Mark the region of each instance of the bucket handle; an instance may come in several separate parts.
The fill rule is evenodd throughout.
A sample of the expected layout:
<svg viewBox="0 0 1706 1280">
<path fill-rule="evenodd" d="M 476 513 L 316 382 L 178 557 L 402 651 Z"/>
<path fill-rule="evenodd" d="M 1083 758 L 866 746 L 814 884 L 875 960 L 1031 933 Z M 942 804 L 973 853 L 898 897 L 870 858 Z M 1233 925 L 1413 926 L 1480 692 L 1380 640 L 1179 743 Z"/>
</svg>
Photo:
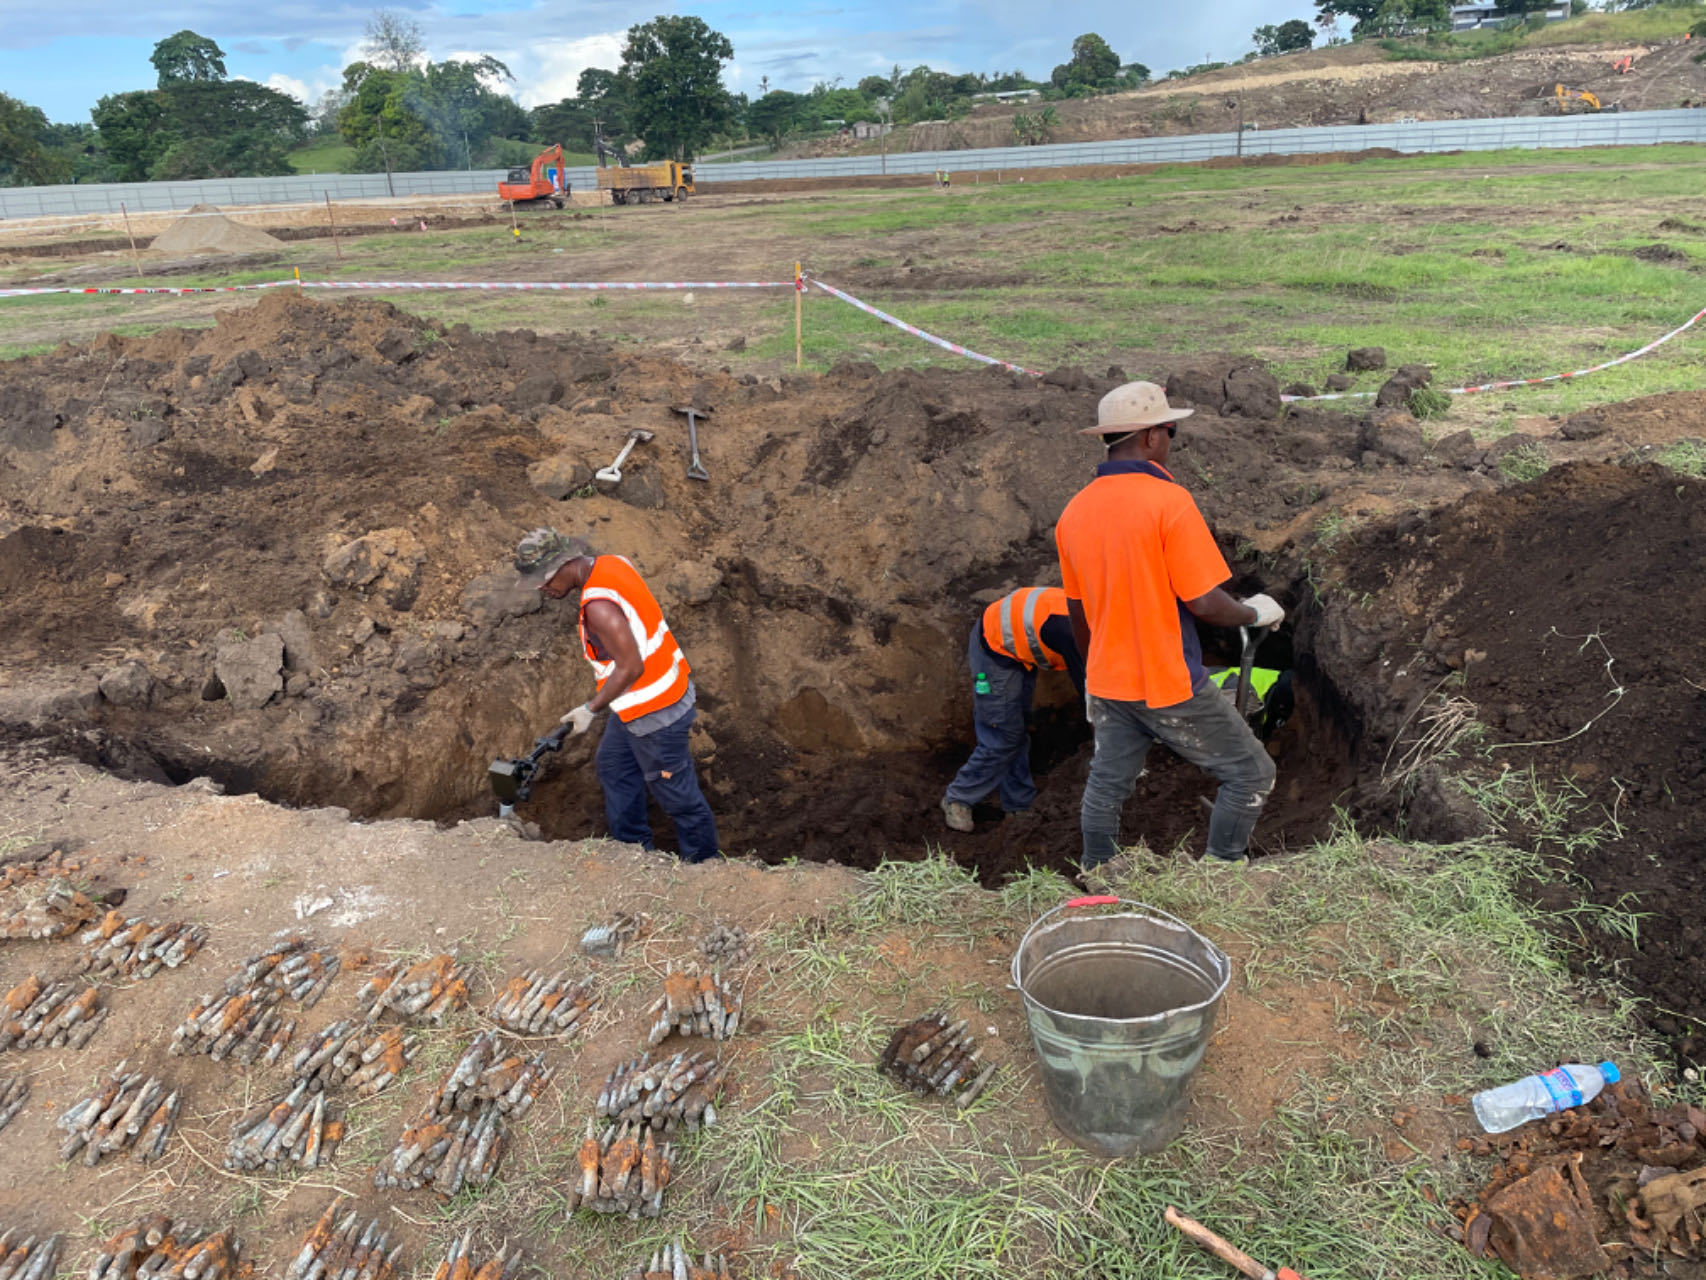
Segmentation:
<svg viewBox="0 0 1706 1280">
<path fill-rule="evenodd" d="M 1071 899 L 1044 913 L 1035 920 L 1025 934 L 1026 938 L 1053 915 L 1063 911 L 1093 906 L 1119 905 L 1133 907 L 1187 929 L 1192 928 L 1186 922 L 1164 910 L 1146 903 L 1113 895 L 1090 895 Z"/>
</svg>

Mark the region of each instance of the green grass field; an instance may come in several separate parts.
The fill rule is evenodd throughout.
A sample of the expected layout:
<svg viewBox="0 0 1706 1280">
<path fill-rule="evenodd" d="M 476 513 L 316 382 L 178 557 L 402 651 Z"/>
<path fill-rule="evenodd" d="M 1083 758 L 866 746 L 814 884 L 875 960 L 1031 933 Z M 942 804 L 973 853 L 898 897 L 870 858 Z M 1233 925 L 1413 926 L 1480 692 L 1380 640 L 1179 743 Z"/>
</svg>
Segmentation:
<svg viewBox="0 0 1706 1280">
<path fill-rule="evenodd" d="M 786 279 L 797 257 L 814 273 L 915 324 L 990 355 L 1045 370 L 1066 364 L 1154 373 L 1183 355 L 1226 350 L 1269 359 L 1282 379 L 1320 384 L 1350 346 L 1385 345 L 1395 363 L 1429 363 L 1446 386 L 1575 370 L 1640 347 L 1706 307 L 1706 219 L 1696 211 L 1706 152 L 1691 146 L 1652 148 L 1462 154 L 1309 166 L 1213 170 L 1187 166 L 1116 180 L 963 186 L 699 199 L 683 207 L 530 214 L 515 238 L 508 227 L 367 237 L 344 242 L 340 261 L 323 240 L 288 245 L 273 279 L 299 265 L 308 278 L 518 280 L 547 279 Z M 415 294 L 399 301 L 418 312 L 488 327 L 597 328 L 612 339 L 669 344 L 742 333 L 748 350 L 726 358 L 731 367 L 773 369 L 793 363 L 792 298 L 782 292 L 700 294 L 689 312 L 674 295 Z M 1698 385 L 1700 336 L 1692 333 L 1635 363 L 1580 381 L 1512 391 L 1453 406 L 1477 424 Z M 114 324 L 194 322 L 217 304 L 199 299 L 17 299 L 0 306 L 0 355 L 14 355 Z M 814 291 L 806 298 L 806 362 L 820 370 L 847 356 L 890 366 L 965 363 Z M 173 283 L 227 283 L 237 278 L 212 271 Z M 12 267 L 7 282 L 24 283 L 30 268 Z"/>
<path fill-rule="evenodd" d="M 355 149 L 336 136 L 317 139 L 289 153 L 288 160 L 298 173 L 320 174 L 346 173 L 346 165 L 354 157 Z"/>
</svg>

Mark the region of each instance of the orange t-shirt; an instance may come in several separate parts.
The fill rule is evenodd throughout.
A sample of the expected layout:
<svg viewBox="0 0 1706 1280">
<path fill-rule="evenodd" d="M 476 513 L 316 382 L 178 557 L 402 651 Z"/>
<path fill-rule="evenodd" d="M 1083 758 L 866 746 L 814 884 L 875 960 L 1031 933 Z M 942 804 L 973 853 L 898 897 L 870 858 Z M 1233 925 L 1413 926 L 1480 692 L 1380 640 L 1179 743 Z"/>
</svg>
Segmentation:
<svg viewBox="0 0 1706 1280">
<path fill-rule="evenodd" d="M 1073 498 L 1056 524 L 1056 540 L 1067 597 L 1081 601 L 1091 632 L 1086 689 L 1093 696 L 1163 708 L 1187 701 L 1204 673 L 1194 619 L 1181 602 L 1200 597 L 1229 579 L 1231 573 L 1190 493 L 1154 463 L 1110 462 L 1098 467 L 1097 478 Z"/>
</svg>

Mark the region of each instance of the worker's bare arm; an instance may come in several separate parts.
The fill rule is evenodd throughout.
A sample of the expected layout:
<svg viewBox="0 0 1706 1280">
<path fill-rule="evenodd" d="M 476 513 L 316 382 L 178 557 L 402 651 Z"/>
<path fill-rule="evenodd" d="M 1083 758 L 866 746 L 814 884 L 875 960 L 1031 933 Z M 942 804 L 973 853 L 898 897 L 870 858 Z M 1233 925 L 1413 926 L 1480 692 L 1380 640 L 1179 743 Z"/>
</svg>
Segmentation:
<svg viewBox="0 0 1706 1280">
<path fill-rule="evenodd" d="M 615 664 L 615 669 L 597 693 L 585 706 L 594 713 L 602 711 L 629 689 L 642 673 L 644 664 L 636 642 L 622 610 L 609 600 L 594 600 L 584 604 L 583 615 L 588 632 Z"/>
<path fill-rule="evenodd" d="M 1216 587 L 1204 595 L 1185 602 L 1186 607 L 1198 620 L 1217 626 L 1234 627 L 1255 625 L 1257 615 L 1255 610 L 1239 602 L 1222 588 Z"/>
<path fill-rule="evenodd" d="M 1091 632 L 1081 600 L 1075 599 L 1069 597 L 1067 601 L 1068 612 L 1074 637 L 1079 653 L 1087 659 L 1090 650 Z"/>
</svg>

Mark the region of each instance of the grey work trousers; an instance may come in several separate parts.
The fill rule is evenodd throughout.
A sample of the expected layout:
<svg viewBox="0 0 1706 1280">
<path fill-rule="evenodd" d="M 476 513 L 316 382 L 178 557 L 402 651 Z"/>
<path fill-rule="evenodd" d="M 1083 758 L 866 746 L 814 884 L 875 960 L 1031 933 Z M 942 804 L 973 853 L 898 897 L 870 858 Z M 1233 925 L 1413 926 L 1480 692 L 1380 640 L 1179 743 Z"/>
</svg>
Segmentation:
<svg viewBox="0 0 1706 1280">
<path fill-rule="evenodd" d="M 1205 679 L 1187 702 L 1155 710 L 1141 702 L 1126 702 L 1087 697 L 1087 711 L 1094 733 L 1094 753 L 1081 804 L 1082 860 L 1087 869 L 1113 858 L 1119 850 L 1120 817 L 1152 744 L 1157 740 L 1222 782 L 1209 823 L 1207 854 L 1215 859 L 1234 860 L 1247 855 L 1249 841 L 1276 776 L 1276 768 L 1264 747 L 1221 690 Z"/>
</svg>

